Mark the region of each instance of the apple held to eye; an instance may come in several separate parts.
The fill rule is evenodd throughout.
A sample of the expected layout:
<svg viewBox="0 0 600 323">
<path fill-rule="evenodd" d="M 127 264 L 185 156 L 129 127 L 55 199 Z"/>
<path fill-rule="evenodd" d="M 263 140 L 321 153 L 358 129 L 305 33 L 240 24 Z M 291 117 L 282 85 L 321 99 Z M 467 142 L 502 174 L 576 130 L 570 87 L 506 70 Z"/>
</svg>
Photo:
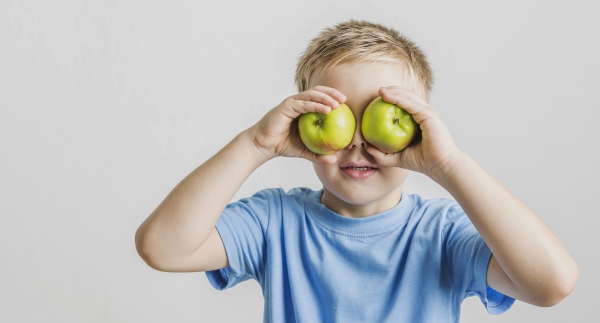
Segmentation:
<svg viewBox="0 0 600 323">
<path fill-rule="evenodd" d="M 411 114 L 394 104 L 386 102 L 380 96 L 371 102 L 364 111 L 361 125 L 361 129 L 363 136 L 368 143 L 385 153 L 396 153 L 408 147 L 415 137 L 419 130 L 419 126 L 414 120 Z"/>
<path fill-rule="evenodd" d="M 407 111 L 394 104 L 385 102 L 381 97 L 377 97 L 368 105 L 363 114 L 361 129 L 362 134 L 366 141 L 381 151 L 387 153 L 396 153 L 408 147 L 416 136 L 419 130 L 419 126 Z M 353 113 L 347 105 L 342 103 L 338 108 L 331 110 L 330 114 L 312 113 L 302 114 L 299 119 L 298 128 L 302 142 L 312 151 L 318 154 L 329 154 L 347 147 L 352 140 L 356 127 L 356 123 Z"/>
<path fill-rule="evenodd" d="M 298 128 L 301 140 L 308 149 L 318 154 L 329 154 L 342 149 L 348 146 L 352 140 L 356 127 L 356 121 L 352 112 L 346 104 L 342 103 L 336 108 L 331 110 L 328 114 L 324 114 L 315 112 L 302 114 L 299 118 L 298 123 Z"/>
</svg>

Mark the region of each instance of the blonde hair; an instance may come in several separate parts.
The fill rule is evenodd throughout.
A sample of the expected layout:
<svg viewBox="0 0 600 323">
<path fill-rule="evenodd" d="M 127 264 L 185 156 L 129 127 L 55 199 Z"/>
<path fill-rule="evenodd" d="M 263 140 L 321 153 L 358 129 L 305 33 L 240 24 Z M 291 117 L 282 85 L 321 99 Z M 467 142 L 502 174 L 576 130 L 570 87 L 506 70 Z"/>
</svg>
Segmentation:
<svg viewBox="0 0 600 323">
<path fill-rule="evenodd" d="M 363 21 L 352 20 L 340 23 L 333 27 L 324 29 L 316 38 L 312 39 L 305 51 L 299 59 L 295 76 L 295 82 L 300 93 L 307 90 L 311 77 L 318 70 L 324 73 L 341 63 L 365 61 L 378 62 L 400 62 L 405 64 L 407 75 L 405 75 L 410 90 L 415 92 L 428 102 L 433 80 L 433 75 L 425 55 L 416 45 L 416 44 L 393 29 L 374 23 Z"/>
</svg>

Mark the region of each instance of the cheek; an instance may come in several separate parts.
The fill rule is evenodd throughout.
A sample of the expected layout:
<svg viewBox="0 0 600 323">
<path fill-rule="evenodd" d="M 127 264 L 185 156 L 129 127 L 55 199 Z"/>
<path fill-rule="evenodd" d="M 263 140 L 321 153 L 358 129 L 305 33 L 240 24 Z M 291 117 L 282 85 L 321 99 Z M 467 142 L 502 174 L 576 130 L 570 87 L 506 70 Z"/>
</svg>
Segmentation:
<svg viewBox="0 0 600 323">
<path fill-rule="evenodd" d="M 339 172 L 339 163 L 329 164 L 319 164 L 313 163 L 313 167 L 317 176 L 323 184 L 326 184 L 333 175 Z M 342 159 L 344 152 L 343 148 L 342 150 L 334 152 L 339 162 Z"/>
<path fill-rule="evenodd" d="M 313 167 L 317 176 L 322 183 L 326 183 L 331 176 L 334 170 L 334 168 L 338 167 L 334 165 L 327 165 L 313 164 Z"/>
<path fill-rule="evenodd" d="M 403 184 L 408 175 L 409 175 L 410 171 L 405 169 L 399 168 L 394 167 L 389 169 L 384 172 L 384 178 L 388 179 L 391 182 L 399 184 Z"/>
</svg>

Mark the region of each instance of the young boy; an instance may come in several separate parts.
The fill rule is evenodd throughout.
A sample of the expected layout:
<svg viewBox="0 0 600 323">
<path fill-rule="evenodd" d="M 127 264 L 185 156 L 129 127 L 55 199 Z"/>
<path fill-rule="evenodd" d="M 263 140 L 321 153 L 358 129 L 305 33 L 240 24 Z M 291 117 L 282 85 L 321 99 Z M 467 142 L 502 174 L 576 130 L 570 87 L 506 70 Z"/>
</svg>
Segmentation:
<svg viewBox="0 0 600 323">
<path fill-rule="evenodd" d="M 267 113 L 257 124 L 242 132 L 218 153 L 183 179 L 140 227 L 135 237 L 139 254 L 153 269 L 175 272 L 206 271 L 211 284 L 220 290 L 251 278 L 260 282 L 265 300 L 264 322 L 459 322 L 461 303 L 465 297 L 477 295 L 492 315 L 504 312 L 518 299 L 538 306 L 554 306 L 572 291 L 578 279 L 577 265 L 556 237 L 535 213 L 497 182 L 472 159 L 457 147 L 437 112 L 427 103 L 433 75 L 421 50 L 394 30 L 376 24 L 351 20 L 325 30 L 313 40 L 299 62 L 296 77 L 299 93 L 288 98 Z M 361 116 L 366 106 L 378 96 L 409 111 L 420 126 L 422 139 L 397 154 L 385 154 L 367 143 L 360 132 Z M 289 190 L 265 189 L 248 198 L 226 205 L 251 173 L 270 159 L 281 156 L 304 158 L 312 162 L 324 189 L 318 191 L 302 188 Z M 357 121 L 355 136 L 346 148 L 329 155 L 317 155 L 308 150 L 299 139 L 296 120 L 302 113 L 313 112 L 327 113 L 343 102 L 350 107 Z M 445 188 L 457 200 L 429 199 L 403 193 L 403 184 L 410 170 L 424 173 Z"/>
</svg>

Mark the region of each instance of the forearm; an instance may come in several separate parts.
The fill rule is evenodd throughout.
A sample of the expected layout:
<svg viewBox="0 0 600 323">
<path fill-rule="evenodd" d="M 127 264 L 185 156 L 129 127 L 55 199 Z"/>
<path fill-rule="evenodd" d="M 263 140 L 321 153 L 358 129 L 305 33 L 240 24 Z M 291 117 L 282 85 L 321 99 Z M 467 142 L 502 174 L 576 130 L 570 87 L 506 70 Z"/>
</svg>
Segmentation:
<svg viewBox="0 0 600 323">
<path fill-rule="evenodd" d="M 178 184 L 140 227 L 136 234 L 136 246 L 145 254 L 152 258 L 159 259 L 175 258 L 188 255 L 197 250 L 206 240 L 214 228 L 220 215 L 231 199 L 251 173 L 268 159 L 256 149 L 248 132 L 246 130 L 237 136 L 219 152 L 193 171 Z"/>
<path fill-rule="evenodd" d="M 489 247 L 501 268 L 512 283 L 511 287 L 526 299 L 537 299 L 570 293 L 577 279 L 578 272 L 577 265 L 558 239 L 544 222 L 528 207 L 498 182 L 471 158 L 465 154 L 461 154 L 458 161 L 454 162 L 443 177 L 435 179 L 442 186 L 457 200 Z"/>
</svg>

